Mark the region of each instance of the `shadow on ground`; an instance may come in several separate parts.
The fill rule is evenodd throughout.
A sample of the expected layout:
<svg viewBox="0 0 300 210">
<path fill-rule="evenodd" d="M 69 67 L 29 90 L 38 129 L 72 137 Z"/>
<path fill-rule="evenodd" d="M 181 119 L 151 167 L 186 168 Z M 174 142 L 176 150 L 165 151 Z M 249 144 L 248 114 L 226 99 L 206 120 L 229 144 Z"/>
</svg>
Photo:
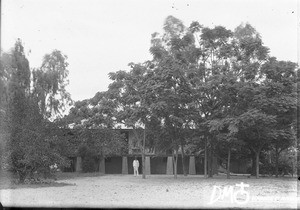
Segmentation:
<svg viewBox="0 0 300 210">
<path fill-rule="evenodd" d="M 18 184 L 16 183 L 18 178 L 17 176 L 10 172 L 0 172 L 0 189 L 16 189 L 31 188 L 36 189 L 34 188 L 53 187 L 57 187 L 72 186 L 75 184 L 65 183 L 60 181 L 60 182 L 55 181 L 55 180 L 48 179 L 43 181 L 43 183 L 30 183 Z M 74 173 L 74 175 L 70 175 L 63 173 L 63 174 L 59 176 L 59 173 L 57 179 L 58 181 L 60 180 L 71 179 L 72 176 L 76 177 Z"/>
</svg>

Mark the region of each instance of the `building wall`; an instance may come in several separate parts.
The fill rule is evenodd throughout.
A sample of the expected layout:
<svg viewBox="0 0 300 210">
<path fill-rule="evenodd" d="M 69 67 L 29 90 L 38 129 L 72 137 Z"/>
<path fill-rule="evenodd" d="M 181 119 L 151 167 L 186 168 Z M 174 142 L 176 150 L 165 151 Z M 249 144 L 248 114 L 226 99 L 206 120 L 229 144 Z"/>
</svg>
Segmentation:
<svg viewBox="0 0 300 210">
<path fill-rule="evenodd" d="M 150 157 L 150 168 L 151 174 L 166 174 L 167 162 L 167 156 L 161 156 L 157 157 L 153 156 L 154 157 Z M 106 174 L 121 174 L 122 172 L 122 158 L 121 156 L 119 157 L 114 157 L 106 158 L 105 163 L 105 169 Z M 196 165 L 196 174 L 204 174 L 203 163 L 203 162 L 200 157 L 195 157 Z M 135 157 L 133 156 L 128 156 L 127 162 L 128 166 L 128 174 L 133 174 L 133 168 L 132 164 Z M 177 163 L 177 174 L 183 174 L 183 169 L 181 157 L 179 155 Z M 141 156 L 137 156 L 137 160 L 139 161 L 139 173 L 142 174 L 143 163 L 142 162 L 142 158 Z M 189 172 L 189 156 L 186 156 L 185 160 L 185 164 L 187 173 Z"/>
<path fill-rule="evenodd" d="M 196 174 L 200 174 L 203 175 L 204 173 L 204 158 L 200 157 L 196 157 L 195 160 L 195 161 Z"/>
<path fill-rule="evenodd" d="M 124 133 L 127 138 L 128 146 L 128 150 L 124 154 L 128 153 L 128 161 L 127 159 L 128 167 L 128 173 L 133 175 L 133 170 L 132 163 L 135 155 L 140 162 L 139 173 L 142 173 L 142 162 L 141 153 L 139 149 L 139 145 L 137 143 L 134 151 L 134 142 L 135 137 L 134 133 L 132 129 L 123 129 L 119 132 Z M 151 174 L 166 174 L 167 162 L 167 156 L 151 156 L 150 161 L 150 168 Z M 121 156 L 110 157 L 106 157 L 105 164 L 105 170 L 106 174 L 122 174 L 122 156 Z M 247 164 L 245 164 L 245 160 L 241 160 L 233 161 L 232 159 L 231 168 L 231 172 L 236 173 L 246 173 L 247 169 Z M 195 162 L 196 174 L 204 174 L 204 158 L 199 156 L 195 157 Z M 183 174 L 183 168 L 181 159 L 181 155 L 179 153 L 177 164 L 177 170 L 178 174 Z M 218 171 L 218 162 L 216 158 L 214 158 L 213 165 L 213 172 L 215 175 Z M 72 165 L 65 171 L 75 171 L 76 162 L 76 158 L 72 161 Z M 186 169 L 188 173 L 189 170 L 189 156 L 186 156 L 185 163 Z M 95 171 L 99 171 L 99 166 L 100 162 L 96 160 L 95 165 Z M 137 136 L 141 138 L 139 142 L 142 143 L 143 133 L 139 133 Z M 208 163 L 208 172 L 210 167 Z"/>
<path fill-rule="evenodd" d="M 162 156 L 156 157 L 154 156 L 150 158 L 150 166 L 151 174 L 166 174 L 167 162 L 167 156 Z M 122 156 L 118 157 L 111 157 L 105 159 L 105 174 L 122 174 Z M 236 173 L 245 174 L 247 170 L 247 164 L 241 160 L 242 161 L 232 161 L 231 165 L 231 169 L 230 169 L 232 173 Z M 195 157 L 195 162 L 196 174 L 203 175 L 204 173 L 204 157 Z M 134 159 L 134 156 L 128 156 L 127 158 L 128 170 L 128 174 L 133 174 L 133 168 L 132 163 Z M 177 174 L 183 174 L 183 168 L 181 158 L 181 156 L 178 156 L 177 167 Z M 141 155 L 136 157 L 140 164 L 139 171 L 141 175 L 143 172 L 143 164 Z M 213 173 L 217 175 L 218 167 L 216 158 L 213 162 L 214 166 L 213 167 Z M 186 156 L 185 160 L 185 164 L 187 173 L 189 172 L 189 156 Z M 209 167 L 208 170 L 209 172 Z"/>
<path fill-rule="evenodd" d="M 122 157 L 120 156 L 118 157 L 109 157 L 105 158 L 105 173 L 108 174 L 121 174 L 122 172 Z"/>
<path fill-rule="evenodd" d="M 180 156 L 178 156 L 177 167 L 177 173 L 179 174 L 183 174 L 183 170 L 182 157 Z M 187 174 L 189 171 L 189 156 L 185 156 L 184 163 L 186 170 Z"/>
<path fill-rule="evenodd" d="M 151 174 L 166 174 L 167 162 L 167 157 L 151 157 L 150 160 L 150 166 Z"/>
</svg>

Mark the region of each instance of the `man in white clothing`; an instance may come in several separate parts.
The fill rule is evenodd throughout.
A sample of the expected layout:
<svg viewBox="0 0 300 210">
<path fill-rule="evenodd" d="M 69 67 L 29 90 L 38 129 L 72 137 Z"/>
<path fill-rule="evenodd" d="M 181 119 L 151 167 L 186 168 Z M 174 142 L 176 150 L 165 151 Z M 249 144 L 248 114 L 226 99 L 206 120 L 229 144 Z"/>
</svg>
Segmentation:
<svg viewBox="0 0 300 210">
<path fill-rule="evenodd" d="M 133 161 L 134 175 L 134 176 L 139 175 L 138 169 L 139 167 L 139 162 L 136 158 L 136 156 L 134 161 Z"/>
</svg>

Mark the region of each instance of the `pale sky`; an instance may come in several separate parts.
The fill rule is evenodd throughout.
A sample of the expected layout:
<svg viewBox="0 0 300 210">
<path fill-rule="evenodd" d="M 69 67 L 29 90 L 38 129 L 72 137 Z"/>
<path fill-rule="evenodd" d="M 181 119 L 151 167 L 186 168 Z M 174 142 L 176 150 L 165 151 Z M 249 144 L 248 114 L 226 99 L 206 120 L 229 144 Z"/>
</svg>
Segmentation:
<svg viewBox="0 0 300 210">
<path fill-rule="evenodd" d="M 17 38 L 21 38 L 24 44 L 31 67 L 39 67 L 43 56 L 56 48 L 68 56 L 70 84 L 67 88 L 73 100 L 81 100 L 93 97 L 99 91 L 106 91 L 109 83 L 108 73 L 120 70 L 127 70 L 129 62 L 142 62 L 151 59 L 149 52 L 151 34 L 155 32 L 162 32 L 163 21 L 168 15 L 172 15 L 183 21 L 187 27 L 193 21 L 197 21 L 204 26 L 213 27 L 220 24 L 228 29 L 234 30 L 239 24 L 248 22 L 261 34 L 264 44 L 270 48 L 270 54 L 281 60 L 297 61 L 297 23 L 299 25 L 299 17 L 297 22 L 297 0 L 157 0 L 19 0 L 2 0 L 2 26 L 1 30 L 2 42 L 2 48 L 5 52 L 13 46 Z"/>
</svg>

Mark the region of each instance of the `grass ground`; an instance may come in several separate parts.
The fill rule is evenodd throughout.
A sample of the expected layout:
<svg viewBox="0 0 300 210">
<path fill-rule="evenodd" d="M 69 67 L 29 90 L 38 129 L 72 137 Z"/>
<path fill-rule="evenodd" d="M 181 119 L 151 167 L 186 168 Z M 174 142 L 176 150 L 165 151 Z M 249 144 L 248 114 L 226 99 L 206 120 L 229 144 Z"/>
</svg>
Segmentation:
<svg viewBox="0 0 300 210">
<path fill-rule="evenodd" d="M 165 175 L 151 175 L 144 179 L 140 176 L 135 178 L 133 175 L 104 175 L 97 173 L 88 174 L 68 173 L 60 173 L 55 185 L 41 186 L 33 186 L 29 185 L 17 186 L 13 189 L 10 187 L 3 188 L 3 180 L 1 176 L 0 189 L 0 200 L 4 206 L 8 206 L 53 207 L 120 207 L 185 208 L 224 208 L 222 207 L 243 208 L 293 208 L 297 208 L 297 183 L 296 179 L 286 178 L 263 178 L 257 179 L 253 178 L 237 177 L 228 180 L 223 176 L 216 176 L 211 179 L 206 179 L 198 175 L 185 177 L 180 175 L 176 181 L 173 176 Z M 209 202 L 213 198 L 218 198 L 217 194 L 212 195 L 214 186 L 218 186 L 222 189 L 227 186 L 233 186 L 235 193 L 240 189 L 234 185 L 242 182 L 250 186 L 244 189 L 249 193 L 249 201 L 245 204 L 239 204 L 231 201 L 229 196 L 218 199 L 214 202 Z"/>
</svg>

